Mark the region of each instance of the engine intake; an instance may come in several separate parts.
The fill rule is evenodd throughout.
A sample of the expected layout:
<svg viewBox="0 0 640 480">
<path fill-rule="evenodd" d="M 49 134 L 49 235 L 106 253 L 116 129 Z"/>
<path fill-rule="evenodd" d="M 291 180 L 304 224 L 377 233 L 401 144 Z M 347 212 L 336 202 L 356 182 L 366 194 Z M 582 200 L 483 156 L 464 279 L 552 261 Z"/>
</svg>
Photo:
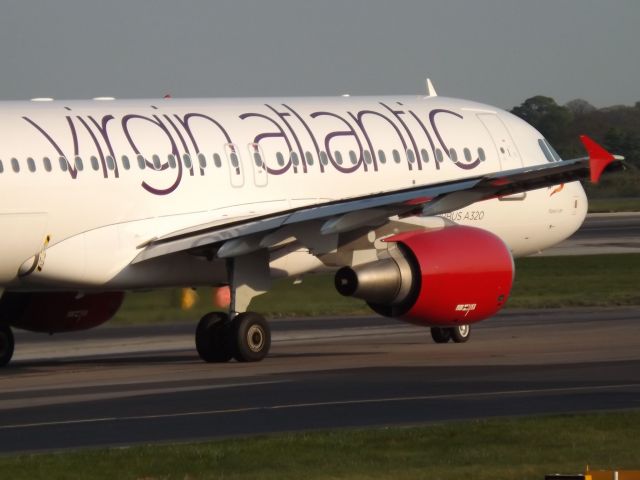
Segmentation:
<svg viewBox="0 0 640 480">
<path fill-rule="evenodd" d="M 510 293 L 514 276 L 513 259 L 508 249 L 501 239 L 489 232 L 474 227 L 454 226 L 435 231 L 414 231 L 390 237 L 385 241 L 396 243 L 397 247 L 389 250 L 390 257 L 366 264 L 341 268 L 335 275 L 335 286 L 340 294 L 364 299 L 373 310 L 385 316 L 396 317 L 412 323 L 433 326 L 446 326 L 473 323 L 487 318 L 498 312 L 506 302 Z"/>
</svg>

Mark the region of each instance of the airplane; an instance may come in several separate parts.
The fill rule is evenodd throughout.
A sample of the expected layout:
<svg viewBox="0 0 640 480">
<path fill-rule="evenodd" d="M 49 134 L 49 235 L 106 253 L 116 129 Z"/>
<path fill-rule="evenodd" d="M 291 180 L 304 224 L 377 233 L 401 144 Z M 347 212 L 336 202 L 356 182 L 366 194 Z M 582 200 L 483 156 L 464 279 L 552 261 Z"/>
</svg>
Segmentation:
<svg viewBox="0 0 640 480">
<path fill-rule="evenodd" d="M 52 334 L 96 327 L 116 315 L 126 292 L 172 287 L 227 287 L 230 298 L 227 310 L 210 312 L 198 321 L 195 336 L 196 351 L 205 362 L 261 361 L 271 346 L 270 327 L 263 316 L 248 309 L 253 298 L 268 291 L 273 280 L 334 270 L 337 293 L 363 299 L 376 313 L 429 328 L 435 343 L 467 342 L 472 324 L 495 315 L 508 301 L 515 274 L 513 258 L 538 252 L 566 239 L 580 227 L 587 213 L 587 199 L 579 180 L 589 178 L 595 183 L 611 163 L 620 160 L 584 135 L 581 139 L 589 156 L 563 161 L 546 139 L 530 125 L 504 110 L 477 102 L 439 96 L 429 80 L 425 96 L 202 99 L 117 100 L 111 97 L 69 101 L 45 98 L 0 103 L 0 365 L 8 365 L 14 351 L 13 328 Z"/>
</svg>

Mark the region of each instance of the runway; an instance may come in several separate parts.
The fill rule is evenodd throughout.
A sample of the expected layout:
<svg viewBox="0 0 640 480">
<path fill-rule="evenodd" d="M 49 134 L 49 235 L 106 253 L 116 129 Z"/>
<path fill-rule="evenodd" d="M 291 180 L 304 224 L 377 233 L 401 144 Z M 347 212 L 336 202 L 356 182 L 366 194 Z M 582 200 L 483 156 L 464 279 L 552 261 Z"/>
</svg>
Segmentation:
<svg viewBox="0 0 640 480">
<path fill-rule="evenodd" d="M 573 255 L 587 255 L 617 253 L 640 253 L 640 213 L 628 212 L 621 213 L 589 214 L 581 228 L 568 239 L 554 247 L 544 251 L 539 255 L 544 256 Z"/>
<path fill-rule="evenodd" d="M 271 355 L 259 364 L 203 364 L 193 349 L 193 326 L 103 327 L 83 333 L 46 337 L 18 332 L 15 364 L 2 371 L 0 405 L 0 452 L 4 453 L 157 442 L 185 441 L 298 430 L 430 423 L 471 418 L 633 408 L 640 408 L 640 307 L 591 310 L 509 311 L 475 326 L 469 344 L 432 344 L 427 330 L 378 317 L 274 320 L 274 341 Z"/>
</svg>

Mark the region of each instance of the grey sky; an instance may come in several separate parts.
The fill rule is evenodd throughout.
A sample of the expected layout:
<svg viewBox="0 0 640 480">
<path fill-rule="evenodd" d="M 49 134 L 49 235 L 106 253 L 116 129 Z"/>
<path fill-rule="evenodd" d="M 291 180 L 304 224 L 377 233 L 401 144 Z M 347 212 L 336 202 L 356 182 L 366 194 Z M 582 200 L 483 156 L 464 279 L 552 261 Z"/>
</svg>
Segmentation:
<svg viewBox="0 0 640 480">
<path fill-rule="evenodd" d="M 159 97 L 168 91 L 177 97 L 206 96 L 248 96 L 423 93 L 425 75 L 431 76 L 440 94 L 479 100 L 508 108 L 535 94 L 547 94 L 562 103 L 580 96 L 599 106 L 640 101 L 640 0 L 453 0 L 431 1 L 409 0 L 233 0 L 229 1 L 195 0 L 1 0 L 0 5 L 0 99 L 24 99 L 32 97 L 83 98 L 106 95 L 121 97 Z"/>
</svg>

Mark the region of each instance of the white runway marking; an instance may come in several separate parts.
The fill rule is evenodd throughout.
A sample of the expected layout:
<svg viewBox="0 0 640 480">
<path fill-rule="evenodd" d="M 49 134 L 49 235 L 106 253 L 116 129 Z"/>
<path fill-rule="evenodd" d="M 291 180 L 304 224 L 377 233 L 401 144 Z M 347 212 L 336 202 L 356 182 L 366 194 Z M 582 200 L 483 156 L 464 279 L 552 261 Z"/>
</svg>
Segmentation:
<svg viewBox="0 0 640 480">
<path fill-rule="evenodd" d="M 187 412 L 164 414 L 112 417 L 82 419 L 8 425 L 0 426 L 0 430 L 13 430 L 17 429 L 80 424 L 89 424 L 96 423 L 162 419 L 240 413 L 306 408 L 339 406 L 360 405 L 386 403 L 454 399 L 483 398 L 520 395 L 589 392 L 630 388 L 640 388 L 640 383 L 556 388 L 512 390 L 489 392 L 426 395 L 402 397 L 393 397 L 374 399 L 346 400 L 274 405 L 270 406 L 252 407 Z M 246 386 L 259 385 L 260 383 L 236 384 L 233 386 Z M 263 382 L 263 384 L 276 383 L 280 382 Z"/>
<path fill-rule="evenodd" d="M 289 380 L 279 380 L 277 381 L 270 381 L 247 383 L 234 383 L 218 385 L 208 385 L 181 387 L 173 387 L 133 390 L 129 390 L 117 391 L 109 393 L 94 393 L 80 394 L 58 395 L 54 397 L 43 397 L 25 400 L 24 398 L 9 400 L 0 400 L 0 411 L 4 410 L 20 408 L 24 407 L 26 402 L 28 407 L 48 406 L 56 404 L 85 402 L 97 400 L 111 400 L 121 398 L 128 398 L 149 395 L 160 395 L 170 393 L 176 393 L 196 391 L 215 390 L 242 387 L 257 386 L 271 384 L 285 383 Z"/>
</svg>

